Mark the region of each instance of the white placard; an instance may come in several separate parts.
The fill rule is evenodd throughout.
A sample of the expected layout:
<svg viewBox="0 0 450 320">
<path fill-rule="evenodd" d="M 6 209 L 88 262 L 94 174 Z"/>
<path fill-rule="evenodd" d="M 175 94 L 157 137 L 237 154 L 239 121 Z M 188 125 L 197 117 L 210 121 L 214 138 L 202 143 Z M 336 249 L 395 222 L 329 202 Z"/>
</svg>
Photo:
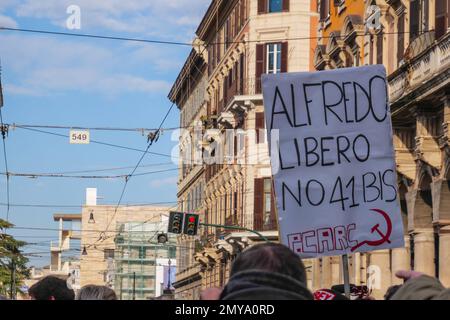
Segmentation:
<svg viewBox="0 0 450 320">
<path fill-rule="evenodd" d="M 90 132 L 87 130 L 70 130 L 70 134 L 69 141 L 70 139 L 70 144 L 89 144 L 90 142 Z"/>
<path fill-rule="evenodd" d="M 382 65 L 307 73 L 286 73 L 264 76 L 262 81 L 264 101 L 278 214 L 281 241 L 303 258 L 307 258 L 399 247 L 404 246 L 403 225 L 397 195 L 397 178 L 395 164 L 390 111 L 388 107 L 386 73 Z"/>
</svg>

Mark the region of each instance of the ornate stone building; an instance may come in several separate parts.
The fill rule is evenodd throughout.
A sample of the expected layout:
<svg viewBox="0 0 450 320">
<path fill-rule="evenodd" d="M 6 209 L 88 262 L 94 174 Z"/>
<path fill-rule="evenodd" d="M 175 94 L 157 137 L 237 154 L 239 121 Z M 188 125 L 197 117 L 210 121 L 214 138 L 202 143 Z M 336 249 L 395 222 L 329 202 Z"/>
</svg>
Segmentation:
<svg viewBox="0 0 450 320">
<path fill-rule="evenodd" d="M 202 52 L 198 46 L 194 46 L 170 92 L 169 99 L 177 105 L 180 110 L 180 146 L 178 190 L 179 210 L 186 212 L 195 212 L 200 214 L 201 222 L 205 222 L 205 211 L 203 202 L 205 186 L 205 167 L 198 151 L 202 152 L 203 122 L 206 118 L 206 107 L 209 98 L 206 92 L 207 78 L 207 66 Z M 174 285 L 177 299 L 198 300 L 201 289 L 201 264 L 193 259 L 200 245 L 199 239 L 181 236 L 178 239 L 179 246 L 177 252 L 178 269 Z"/>
<path fill-rule="evenodd" d="M 450 286 L 450 229 L 450 195 L 447 181 L 448 169 L 448 131 L 449 111 L 450 37 L 449 33 L 450 19 L 450 0 L 387 0 L 357 1 L 345 0 L 339 1 L 321 0 L 319 6 L 321 18 L 319 34 L 323 36 L 315 50 L 313 64 L 317 70 L 356 66 L 363 64 L 384 64 L 387 69 L 397 167 L 399 195 L 404 224 L 406 248 L 376 251 L 369 254 L 355 254 L 350 257 L 350 274 L 352 283 L 372 285 L 375 297 L 380 298 L 389 286 L 400 282 L 393 273 L 400 269 L 414 269 L 440 278 L 445 285 Z M 342 270 L 339 259 L 332 257 L 314 261 L 313 288 L 323 287 L 342 282 Z"/>
<path fill-rule="evenodd" d="M 181 171 L 178 196 L 181 210 L 200 212 L 203 223 L 242 227 L 258 231 L 271 240 L 277 240 L 277 226 L 267 141 L 264 129 L 264 110 L 261 91 L 261 74 L 266 73 L 275 73 L 291 71 L 307 71 L 312 69 L 311 47 L 315 46 L 318 18 L 314 1 L 304 0 L 293 1 L 285 0 L 212 0 L 196 32 L 198 38 L 194 42 L 195 50 L 188 59 L 169 96 L 181 110 L 182 118 L 181 126 L 193 127 L 198 119 L 203 122 L 201 152 L 216 160 L 196 167 L 186 175 Z M 201 237 L 185 252 L 179 251 L 179 261 L 188 256 L 183 270 L 179 269 L 177 277 L 177 296 L 183 298 L 198 297 L 198 280 L 203 288 L 223 285 L 227 282 L 231 263 L 235 256 L 246 247 L 262 240 L 253 233 L 217 227 L 209 227 L 201 229 Z M 200 84 L 196 79 L 199 71 L 206 80 L 206 93 L 203 104 L 190 105 L 186 102 Z M 199 178 L 203 186 L 199 195 L 189 196 L 190 190 Z M 206 66 L 205 70 L 188 61 L 202 58 Z M 180 236 L 180 245 L 187 248 L 193 240 Z M 188 149 L 183 144 L 185 140 L 182 135 L 180 153 L 186 159 L 185 153 Z M 194 140 L 195 129 L 191 129 L 188 140 Z M 184 162 L 179 168 L 191 165 Z M 196 142 L 191 145 L 191 150 L 195 149 Z M 197 151 L 188 151 L 192 156 Z M 190 260 L 193 254 L 196 261 Z M 189 119 L 184 117 L 190 113 Z"/>
</svg>

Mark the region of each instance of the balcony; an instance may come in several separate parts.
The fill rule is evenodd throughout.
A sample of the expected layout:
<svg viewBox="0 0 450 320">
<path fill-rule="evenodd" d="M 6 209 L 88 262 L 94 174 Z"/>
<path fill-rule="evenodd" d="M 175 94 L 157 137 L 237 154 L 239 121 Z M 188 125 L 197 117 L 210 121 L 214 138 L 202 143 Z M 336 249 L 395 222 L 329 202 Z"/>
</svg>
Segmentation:
<svg viewBox="0 0 450 320">
<path fill-rule="evenodd" d="M 407 106 L 422 98 L 426 95 L 435 93 L 449 83 L 450 75 L 450 33 L 448 33 L 437 41 L 431 41 L 430 35 L 426 38 L 418 37 L 411 45 L 408 49 L 406 62 L 388 77 L 389 85 L 389 97 L 393 112 L 400 105 Z"/>
</svg>

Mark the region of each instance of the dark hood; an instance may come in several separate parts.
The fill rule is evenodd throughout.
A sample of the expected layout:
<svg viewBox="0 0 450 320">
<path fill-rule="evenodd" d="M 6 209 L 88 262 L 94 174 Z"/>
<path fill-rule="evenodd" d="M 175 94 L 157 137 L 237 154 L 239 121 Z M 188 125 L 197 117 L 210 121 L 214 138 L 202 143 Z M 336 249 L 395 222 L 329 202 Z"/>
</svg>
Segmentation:
<svg viewBox="0 0 450 320">
<path fill-rule="evenodd" d="M 313 296 L 304 284 L 288 276 L 282 274 L 257 270 L 250 270 L 248 271 L 240 272 L 231 277 L 228 283 L 225 287 L 220 298 L 222 300 L 313 300 Z"/>
</svg>

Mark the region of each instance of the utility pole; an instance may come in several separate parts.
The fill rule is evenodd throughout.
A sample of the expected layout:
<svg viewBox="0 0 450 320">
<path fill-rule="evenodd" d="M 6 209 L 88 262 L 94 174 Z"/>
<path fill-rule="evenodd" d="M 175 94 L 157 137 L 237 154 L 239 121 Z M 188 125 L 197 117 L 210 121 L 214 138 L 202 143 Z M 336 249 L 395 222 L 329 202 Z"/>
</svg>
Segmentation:
<svg viewBox="0 0 450 320">
<path fill-rule="evenodd" d="M 136 284 L 136 272 L 133 272 L 133 288 L 132 299 L 135 300 L 135 296 Z"/>
<path fill-rule="evenodd" d="M 171 287 L 171 259 L 169 259 L 168 264 L 168 281 L 167 290 L 170 291 Z"/>
</svg>

